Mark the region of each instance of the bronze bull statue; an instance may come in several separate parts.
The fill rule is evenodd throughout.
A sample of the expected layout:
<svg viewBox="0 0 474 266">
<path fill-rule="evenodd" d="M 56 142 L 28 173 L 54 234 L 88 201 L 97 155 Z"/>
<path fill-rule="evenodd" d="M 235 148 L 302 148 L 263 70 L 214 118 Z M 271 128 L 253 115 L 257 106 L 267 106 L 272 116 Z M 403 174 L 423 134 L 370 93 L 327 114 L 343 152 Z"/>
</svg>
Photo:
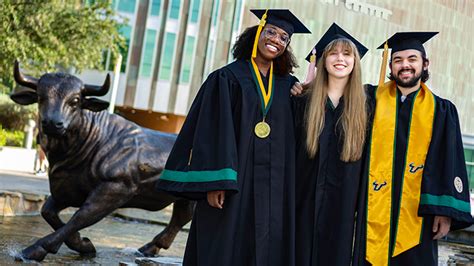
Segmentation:
<svg viewBox="0 0 474 266">
<path fill-rule="evenodd" d="M 181 228 L 191 220 L 195 203 L 155 190 L 155 184 L 164 168 L 169 153 L 175 141 L 176 136 L 144 128 L 117 115 L 107 113 L 108 103 L 92 96 L 103 96 L 108 92 L 110 83 L 109 74 L 102 86 L 87 85 L 75 76 L 61 73 L 46 73 L 38 79 L 20 73 L 18 62 L 15 62 L 14 75 L 16 82 L 24 87 L 10 96 L 13 101 L 24 106 L 38 102 L 39 114 L 39 143 L 45 152 L 49 162 L 49 180 L 51 194 L 40 211 L 43 217 L 55 231 L 39 240 L 22 251 L 21 256 L 26 259 L 42 261 L 48 253 L 56 253 L 63 242 L 71 249 L 83 254 L 96 253 L 95 247 L 88 238 L 81 238 L 79 231 L 98 222 L 118 208 L 137 208 L 153 211 L 160 210 L 174 202 L 172 217 L 168 226 L 150 242 L 138 250 L 146 256 L 153 256 L 162 248 L 167 249 Z M 68 207 L 75 207 L 79 208 L 66 224 L 60 219 L 59 212 Z"/>
</svg>

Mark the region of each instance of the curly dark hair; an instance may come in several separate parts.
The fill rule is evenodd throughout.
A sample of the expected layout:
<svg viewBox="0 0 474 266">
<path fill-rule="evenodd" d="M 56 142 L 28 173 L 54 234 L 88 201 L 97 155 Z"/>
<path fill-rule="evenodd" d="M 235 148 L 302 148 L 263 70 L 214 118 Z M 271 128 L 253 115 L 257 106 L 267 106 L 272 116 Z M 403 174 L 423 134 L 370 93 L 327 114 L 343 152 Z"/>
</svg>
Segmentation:
<svg viewBox="0 0 474 266">
<path fill-rule="evenodd" d="M 246 29 L 239 35 L 232 49 L 232 52 L 234 59 L 247 60 L 251 58 L 254 40 L 257 32 L 258 26 L 253 26 Z M 293 68 L 297 68 L 298 64 L 296 63 L 296 59 L 294 55 L 291 50 L 291 48 L 288 44 L 283 54 L 278 57 L 274 60 L 274 69 L 275 73 L 282 76 L 293 73 Z"/>
<path fill-rule="evenodd" d="M 421 78 L 420 77 L 421 82 L 425 83 L 429 78 L 430 76 L 428 69 L 422 69 Z M 423 63 L 423 67 L 428 61 L 429 63 L 429 60 L 424 52 L 421 52 Z M 388 76 L 389 79 L 393 81 L 395 79 L 392 73 L 391 72 Z M 390 63 L 391 65 L 391 62 Z"/>
</svg>

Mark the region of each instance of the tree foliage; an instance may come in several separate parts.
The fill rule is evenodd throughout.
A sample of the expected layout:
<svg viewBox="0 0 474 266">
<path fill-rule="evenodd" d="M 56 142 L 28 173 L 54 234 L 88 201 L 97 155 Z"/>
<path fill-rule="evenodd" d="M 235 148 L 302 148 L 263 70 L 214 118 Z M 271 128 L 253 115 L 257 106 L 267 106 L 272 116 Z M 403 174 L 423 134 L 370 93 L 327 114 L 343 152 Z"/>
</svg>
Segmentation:
<svg viewBox="0 0 474 266">
<path fill-rule="evenodd" d="M 12 68 L 14 60 L 19 60 L 23 68 L 27 68 L 29 73 L 38 74 L 59 69 L 63 71 L 73 69 L 78 72 L 88 68 L 103 69 L 104 51 L 110 49 L 112 56 L 118 54 L 119 48 L 124 42 L 118 31 L 120 26 L 117 15 L 110 5 L 110 1 L 51 0 L 1 0 L 0 5 L 0 84 L 4 85 L 3 92 L 9 92 L 13 86 Z"/>
<path fill-rule="evenodd" d="M 38 107 L 37 104 L 34 104 L 26 106 L 20 105 L 15 103 L 10 99 L 8 95 L 4 94 L 0 94 L 0 124 L 4 129 L 11 130 L 15 130 L 24 131 L 25 127 L 30 119 L 37 121 L 37 111 Z"/>
</svg>

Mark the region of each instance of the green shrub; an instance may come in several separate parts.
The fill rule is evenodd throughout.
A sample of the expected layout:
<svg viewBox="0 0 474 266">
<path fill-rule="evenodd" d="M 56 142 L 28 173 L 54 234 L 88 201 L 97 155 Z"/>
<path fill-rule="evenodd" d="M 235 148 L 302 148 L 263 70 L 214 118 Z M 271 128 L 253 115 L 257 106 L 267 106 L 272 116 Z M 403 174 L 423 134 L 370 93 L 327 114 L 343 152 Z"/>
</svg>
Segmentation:
<svg viewBox="0 0 474 266">
<path fill-rule="evenodd" d="M 24 144 L 25 132 L 21 131 L 16 131 L 3 130 L 5 133 L 6 142 L 4 146 L 8 146 L 23 147 Z"/>
<path fill-rule="evenodd" d="M 5 146 L 7 141 L 6 135 L 6 131 L 3 129 L 1 125 L 0 126 L 0 147 Z"/>
<path fill-rule="evenodd" d="M 0 94 L 0 123 L 4 129 L 9 130 L 16 130 L 23 131 L 29 119 L 32 119 L 36 121 L 37 113 L 37 104 L 27 105 L 29 106 L 24 106 L 17 104 L 10 99 L 8 95 L 4 94 Z"/>
</svg>

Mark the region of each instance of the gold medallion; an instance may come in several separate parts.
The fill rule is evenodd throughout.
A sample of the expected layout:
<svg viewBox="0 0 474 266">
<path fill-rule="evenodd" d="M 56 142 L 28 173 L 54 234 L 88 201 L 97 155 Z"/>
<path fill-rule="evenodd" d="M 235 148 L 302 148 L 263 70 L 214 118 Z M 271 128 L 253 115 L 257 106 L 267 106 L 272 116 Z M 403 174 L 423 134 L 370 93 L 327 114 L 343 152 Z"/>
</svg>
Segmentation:
<svg viewBox="0 0 474 266">
<path fill-rule="evenodd" d="M 257 123 L 255 127 L 254 131 L 257 137 L 262 138 L 262 139 L 268 137 L 270 133 L 271 129 L 269 125 L 264 121 L 260 121 L 262 122 Z"/>
</svg>

